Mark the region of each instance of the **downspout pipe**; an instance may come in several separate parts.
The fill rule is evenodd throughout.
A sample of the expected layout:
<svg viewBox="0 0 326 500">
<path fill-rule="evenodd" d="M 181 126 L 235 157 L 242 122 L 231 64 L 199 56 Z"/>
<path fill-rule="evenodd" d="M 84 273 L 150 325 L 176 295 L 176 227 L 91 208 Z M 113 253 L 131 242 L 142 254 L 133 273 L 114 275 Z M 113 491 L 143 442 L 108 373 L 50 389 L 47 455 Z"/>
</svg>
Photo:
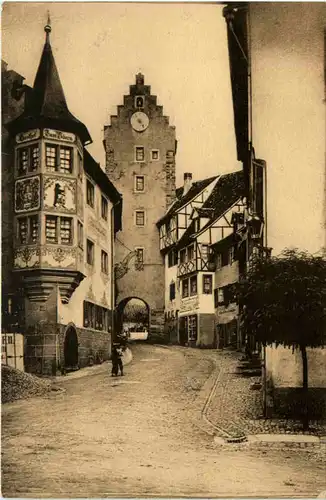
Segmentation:
<svg viewBox="0 0 326 500">
<path fill-rule="evenodd" d="M 116 308 L 115 279 L 115 235 L 121 228 L 121 222 L 117 228 L 116 225 L 116 210 L 120 210 L 121 213 L 122 197 L 119 195 L 113 203 L 111 210 L 111 246 L 111 305 L 111 353 L 112 351 L 112 346 L 115 335 L 115 328 L 116 322 L 115 320 Z M 119 216 L 121 219 L 121 214 L 120 212 Z"/>
</svg>

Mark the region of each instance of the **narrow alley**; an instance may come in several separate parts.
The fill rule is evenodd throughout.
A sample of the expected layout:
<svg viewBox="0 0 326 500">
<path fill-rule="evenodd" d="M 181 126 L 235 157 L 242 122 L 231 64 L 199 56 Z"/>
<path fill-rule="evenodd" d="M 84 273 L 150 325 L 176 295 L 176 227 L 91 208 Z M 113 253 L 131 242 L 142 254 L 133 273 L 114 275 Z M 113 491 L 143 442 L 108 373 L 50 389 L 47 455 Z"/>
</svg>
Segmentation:
<svg viewBox="0 0 326 500">
<path fill-rule="evenodd" d="M 141 345 L 133 346 L 133 362 L 126 367 L 126 377 L 112 379 L 107 369 L 93 375 L 64 381 L 60 385 L 66 390 L 46 398 L 39 398 L 2 405 L 2 496 L 7 497 L 57 497 L 170 496 L 206 496 L 315 497 L 325 488 L 324 465 L 307 449 L 278 449 L 219 446 L 200 427 L 196 402 L 201 389 L 214 368 L 211 351 Z"/>
</svg>

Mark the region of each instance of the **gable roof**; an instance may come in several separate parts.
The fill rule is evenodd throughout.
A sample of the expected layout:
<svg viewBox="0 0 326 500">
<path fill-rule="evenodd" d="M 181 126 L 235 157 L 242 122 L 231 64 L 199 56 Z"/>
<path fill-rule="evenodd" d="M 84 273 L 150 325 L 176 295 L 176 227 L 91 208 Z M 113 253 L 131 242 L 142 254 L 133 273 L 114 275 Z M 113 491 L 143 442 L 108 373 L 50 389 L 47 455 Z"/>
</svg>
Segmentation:
<svg viewBox="0 0 326 500">
<path fill-rule="evenodd" d="M 188 203 L 194 198 L 214 180 L 219 176 L 214 176 L 209 178 L 201 180 L 194 182 L 188 192 L 183 197 L 182 195 L 183 191 L 183 187 L 177 188 L 176 193 L 177 198 L 173 205 L 169 208 L 167 212 L 157 223 L 158 227 L 162 224 L 178 211 L 177 210 Z"/>
<path fill-rule="evenodd" d="M 193 221 L 189 226 L 178 242 L 177 245 L 178 248 L 185 246 L 193 241 L 195 235 L 204 231 L 212 222 L 220 217 L 240 198 L 244 195 L 244 177 L 243 170 L 231 173 L 221 175 L 213 189 L 212 192 L 200 209 L 196 209 L 199 213 L 202 216 L 210 219 L 200 231 L 195 231 L 195 226 Z"/>
<path fill-rule="evenodd" d="M 219 217 L 241 197 L 245 196 L 244 177 L 243 170 L 238 171 L 221 175 L 218 181 L 214 187 L 211 194 L 202 206 L 202 210 L 213 208 L 213 213 L 210 215 L 211 219 L 216 219 Z"/>
<path fill-rule="evenodd" d="M 37 72 L 35 78 L 33 88 L 26 102 L 25 110 L 21 115 L 10 123 L 8 127 L 14 133 L 17 131 L 24 131 L 33 128 L 46 127 L 58 129 L 63 131 L 76 133 L 80 138 L 84 144 L 92 141 L 86 126 L 71 114 L 68 108 L 53 54 L 50 42 L 49 35 L 51 28 L 48 24 L 45 28 L 46 34 L 46 39 Z"/>
</svg>

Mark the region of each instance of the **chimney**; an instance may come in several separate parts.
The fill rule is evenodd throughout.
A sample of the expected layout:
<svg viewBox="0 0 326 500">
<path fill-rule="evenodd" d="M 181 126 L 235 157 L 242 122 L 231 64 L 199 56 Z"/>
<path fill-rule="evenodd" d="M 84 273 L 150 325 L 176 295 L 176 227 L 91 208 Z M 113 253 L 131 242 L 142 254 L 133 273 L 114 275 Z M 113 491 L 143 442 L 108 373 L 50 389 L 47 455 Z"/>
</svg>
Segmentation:
<svg viewBox="0 0 326 500">
<path fill-rule="evenodd" d="M 184 181 L 183 196 L 185 196 L 192 186 L 192 173 L 184 173 Z"/>
</svg>

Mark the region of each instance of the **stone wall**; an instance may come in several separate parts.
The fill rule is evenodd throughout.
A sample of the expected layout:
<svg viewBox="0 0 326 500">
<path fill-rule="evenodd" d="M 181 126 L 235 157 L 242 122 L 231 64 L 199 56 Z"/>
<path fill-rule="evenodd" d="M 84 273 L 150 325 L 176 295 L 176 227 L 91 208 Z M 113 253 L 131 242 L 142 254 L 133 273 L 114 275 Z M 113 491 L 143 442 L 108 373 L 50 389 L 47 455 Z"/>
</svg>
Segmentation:
<svg viewBox="0 0 326 500">
<path fill-rule="evenodd" d="M 111 355 L 111 333 L 103 331 L 92 330 L 84 328 L 75 328 L 78 339 L 78 363 L 80 368 L 88 366 L 90 362 L 90 358 L 93 357 L 95 362 L 97 352 L 101 355 L 102 359 L 105 361 L 109 359 Z M 61 365 L 64 358 L 64 343 L 65 333 L 68 327 L 73 325 L 59 325 L 59 360 Z"/>
<path fill-rule="evenodd" d="M 280 346 L 278 347 L 267 347 L 265 357 L 265 383 L 267 410 L 269 415 L 277 415 L 291 417 L 300 416 L 302 405 L 302 361 L 300 351 L 290 349 Z M 326 349 L 319 349 L 307 348 L 308 368 L 309 403 L 311 414 L 317 417 L 326 417 L 326 380 L 325 376 L 326 354 Z"/>
<path fill-rule="evenodd" d="M 63 325 L 51 323 L 45 323 L 37 326 L 31 327 L 27 330 L 25 337 L 25 345 L 24 360 L 26 372 L 41 375 L 59 375 L 64 365 L 64 347 L 65 333 L 68 327 L 73 325 Z M 78 361 L 79 369 L 88 366 L 92 357 L 95 363 L 97 353 L 100 354 L 102 359 L 105 361 L 109 359 L 111 355 L 111 335 L 109 332 L 90 330 L 82 328 L 75 328 L 78 340 Z"/>
</svg>

